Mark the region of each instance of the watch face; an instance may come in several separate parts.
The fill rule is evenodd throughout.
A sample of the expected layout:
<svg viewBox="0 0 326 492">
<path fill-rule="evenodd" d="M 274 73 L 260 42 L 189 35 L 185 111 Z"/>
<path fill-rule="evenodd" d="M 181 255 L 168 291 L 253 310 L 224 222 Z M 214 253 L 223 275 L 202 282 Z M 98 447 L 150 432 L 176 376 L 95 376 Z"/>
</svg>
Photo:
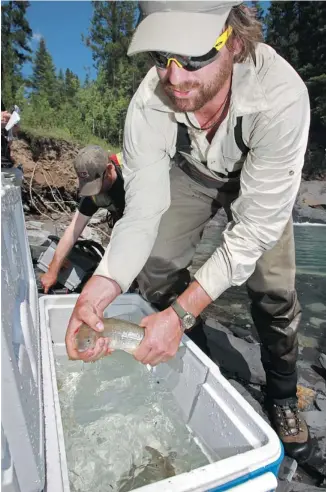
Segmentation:
<svg viewBox="0 0 326 492">
<path fill-rule="evenodd" d="M 188 313 L 183 317 L 182 322 L 184 329 L 188 329 L 194 326 L 196 319 L 192 314 Z"/>
</svg>

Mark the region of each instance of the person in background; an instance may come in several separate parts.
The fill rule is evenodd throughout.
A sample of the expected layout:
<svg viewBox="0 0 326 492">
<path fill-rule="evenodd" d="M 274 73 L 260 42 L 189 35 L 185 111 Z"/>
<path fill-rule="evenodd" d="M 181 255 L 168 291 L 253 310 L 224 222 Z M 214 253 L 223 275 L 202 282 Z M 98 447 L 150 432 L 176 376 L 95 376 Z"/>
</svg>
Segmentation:
<svg viewBox="0 0 326 492">
<path fill-rule="evenodd" d="M 124 191 L 122 174 L 121 169 L 121 157 L 119 154 L 109 156 L 108 152 L 104 150 L 99 146 L 93 145 L 88 145 L 79 152 L 74 161 L 74 168 L 78 177 L 79 185 L 79 194 L 81 197 L 78 208 L 75 213 L 71 222 L 65 231 L 56 248 L 54 256 L 49 266 L 48 271 L 41 276 L 40 280 L 46 295 L 52 286 L 56 284 L 59 271 L 63 265 L 67 256 L 84 230 L 90 219 L 99 208 L 105 208 L 111 212 L 117 221 L 122 215 L 124 210 Z"/>
<path fill-rule="evenodd" d="M 8 141 L 7 136 L 8 138 L 8 133 L 5 128 L 5 127 L 10 119 L 11 113 L 6 110 L 3 102 L 1 99 L 1 169 L 3 170 L 12 168 L 14 166 L 14 162 L 11 153 L 11 142 Z"/>
<path fill-rule="evenodd" d="M 261 26 L 249 7 L 237 1 L 140 1 L 140 7 L 143 17 L 135 32 L 128 51 L 129 56 L 147 51 L 155 66 L 150 69 L 130 102 L 124 129 L 123 155 L 126 207 L 123 217 L 114 227 L 109 245 L 97 269 L 80 294 L 67 327 L 66 342 L 68 357 L 90 362 L 109 354 L 109 340 L 100 337 L 94 349 L 79 354 L 75 342 L 75 333 L 84 322 L 96 331 L 103 330 L 103 311 L 117 296 L 126 291 L 136 277 L 143 297 L 159 308 L 158 312 L 143 319 L 141 323 L 145 328 L 145 338 L 133 355 L 137 361 L 154 366 L 175 356 L 184 330 L 209 355 L 209 348 L 200 315 L 206 307 L 232 286 L 247 284 L 253 320 L 260 337 L 262 361 L 266 375 L 266 409 L 287 453 L 301 463 L 309 458 L 312 448 L 308 427 L 298 409 L 297 383 L 298 331 L 302 312 L 295 287 L 295 257 L 292 211 L 300 184 L 310 125 L 310 107 L 307 87 L 292 67 L 269 46 L 263 43 Z M 205 226 L 220 207 L 225 209 L 228 219 L 221 243 L 191 279 L 188 269 Z"/>
</svg>

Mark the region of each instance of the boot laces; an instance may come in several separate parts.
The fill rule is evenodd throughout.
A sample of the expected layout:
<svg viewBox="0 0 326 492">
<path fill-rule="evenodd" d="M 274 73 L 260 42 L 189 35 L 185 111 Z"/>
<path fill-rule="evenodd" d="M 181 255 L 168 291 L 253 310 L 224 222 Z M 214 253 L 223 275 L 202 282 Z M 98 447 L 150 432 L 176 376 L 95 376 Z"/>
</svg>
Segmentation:
<svg viewBox="0 0 326 492">
<path fill-rule="evenodd" d="M 283 428 L 285 435 L 292 435 L 294 436 L 298 434 L 303 431 L 301 424 L 301 420 L 299 417 L 299 412 L 297 404 L 292 404 L 280 405 L 274 404 L 276 411 L 276 415 L 281 427 Z M 295 421 L 295 427 L 290 425 L 292 419 Z"/>
</svg>

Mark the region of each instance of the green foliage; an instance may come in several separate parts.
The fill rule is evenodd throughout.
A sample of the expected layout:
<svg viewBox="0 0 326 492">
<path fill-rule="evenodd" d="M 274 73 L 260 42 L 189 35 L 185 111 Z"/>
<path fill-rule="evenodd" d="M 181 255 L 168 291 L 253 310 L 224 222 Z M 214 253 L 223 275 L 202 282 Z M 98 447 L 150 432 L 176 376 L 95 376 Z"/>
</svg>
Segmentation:
<svg viewBox="0 0 326 492">
<path fill-rule="evenodd" d="M 32 33 L 25 18 L 28 2 L 13 1 L 2 6 L 2 61 L 2 92 L 6 104 L 15 102 L 22 106 L 22 128 L 36 128 L 43 135 L 60 135 L 65 139 L 84 143 L 97 143 L 113 150 L 122 143 L 124 120 L 130 100 L 151 65 L 148 55 L 126 56 L 138 16 L 137 3 L 132 1 L 93 1 L 93 14 L 87 35 L 82 35 L 83 42 L 92 50 L 93 58 L 97 71 L 96 80 L 91 80 L 88 71 L 83 85 L 70 68 L 57 74 L 52 58 L 42 38 L 35 54 L 33 75 L 30 82 L 31 91 L 27 98 L 24 93 L 26 84 L 20 74 L 22 63 L 31 55 L 28 43 Z M 266 2 L 252 1 L 247 3 L 256 9 L 257 15 L 263 24 L 266 41 L 296 69 L 307 85 L 311 102 L 311 129 L 304 173 L 310 177 L 316 176 L 325 166 L 326 102 L 326 11 L 324 2 L 318 1 L 271 2 L 267 11 Z"/>
<path fill-rule="evenodd" d="M 57 80 L 55 68 L 52 57 L 46 48 L 46 44 L 44 38 L 41 38 L 38 48 L 35 55 L 33 69 L 33 74 L 31 80 L 31 86 L 33 89 L 35 95 L 39 95 L 42 100 L 47 100 L 51 108 L 55 108 L 59 106 L 60 102 L 60 95 L 58 91 L 58 80 Z"/>
<path fill-rule="evenodd" d="M 66 100 L 73 102 L 75 96 L 80 86 L 80 82 L 78 76 L 73 73 L 70 69 L 67 69 L 65 73 L 65 79 L 64 92 Z"/>
<path fill-rule="evenodd" d="M 30 59 L 31 48 L 28 44 L 32 36 L 32 31 L 25 17 L 27 8 L 31 5 L 26 1 L 10 1 L 1 5 L 1 14 L 2 19 L 1 28 L 1 74 L 2 86 L 1 95 L 5 105 L 9 109 L 16 101 L 16 94 L 23 83 L 23 78 L 21 74 L 21 70 L 24 63 Z"/>
<path fill-rule="evenodd" d="M 61 69 L 57 77 L 52 58 L 46 47 L 45 40 L 41 40 L 34 58 L 34 68 L 31 80 L 32 93 L 23 107 L 23 122 L 27 127 L 42 128 L 42 131 L 53 132 L 59 129 L 69 138 L 81 141 L 100 141 L 110 142 L 110 148 L 122 144 L 122 135 L 125 117 L 130 100 L 150 66 L 148 56 L 127 57 L 127 50 L 134 28 L 137 15 L 137 2 L 105 1 L 101 2 L 93 2 L 93 15 L 88 36 L 83 36 L 84 42 L 93 50 L 93 58 L 98 70 L 96 81 L 91 81 L 88 74 L 82 86 L 78 78 L 68 67 L 64 73 Z"/>
<path fill-rule="evenodd" d="M 272 2 L 269 11 L 266 21 L 267 25 L 267 32 L 266 41 L 296 69 L 306 84 L 309 92 L 311 107 L 311 122 L 309 142 L 304 171 L 310 177 L 326 172 L 325 144 L 326 126 L 326 15 L 325 2 L 321 1 L 310 2 L 306 1 L 294 1 L 292 2 Z"/>
</svg>

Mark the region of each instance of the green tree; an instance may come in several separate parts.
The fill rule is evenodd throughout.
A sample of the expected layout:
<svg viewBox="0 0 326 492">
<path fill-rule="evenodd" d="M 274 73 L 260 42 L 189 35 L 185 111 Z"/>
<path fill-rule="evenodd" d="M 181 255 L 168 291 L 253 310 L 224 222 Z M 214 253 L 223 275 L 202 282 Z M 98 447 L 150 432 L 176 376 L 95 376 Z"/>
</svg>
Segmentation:
<svg viewBox="0 0 326 492">
<path fill-rule="evenodd" d="M 58 83 L 54 64 L 51 56 L 47 49 L 44 38 L 41 38 L 38 48 L 35 55 L 32 78 L 31 79 L 31 85 L 35 93 L 46 97 L 49 103 L 50 107 L 58 107 L 60 100 L 60 95 L 58 92 Z"/>
<path fill-rule="evenodd" d="M 62 69 L 60 69 L 58 74 L 57 81 L 58 89 L 62 95 L 62 99 L 64 98 L 65 88 L 65 79 L 64 74 Z"/>
<path fill-rule="evenodd" d="M 298 44 L 299 58 L 300 62 L 298 71 L 307 85 L 309 91 L 311 103 L 311 121 L 310 140 L 325 150 L 326 120 L 326 14 L 325 3 L 321 1 L 312 2 L 304 1 L 298 1 Z"/>
<path fill-rule="evenodd" d="M 270 6 L 266 21 L 267 25 L 266 42 L 275 48 L 278 53 L 282 56 L 296 69 L 298 69 L 300 64 L 298 46 L 298 29 L 299 25 L 298 8 L 298 2 L 292 1 L 287 2 L 272 2 Z"/>
<path fill-rule="evenodd" d="M 73 101 L 74 97 L 76 94 L 80 86 L 80 82 L 78 76 L 73 73 L 70 69 L 67 69 L 65 73 L 65 95 L 68 100 Z"/>
<path fill-rule="evenodd" d="M 126 54 L 135 26 L 135 22 L 138 16 L 138 7 L 136 2 L 128 1 L 104 1 L 100 2 L 93 2 L 93 15 L 88 37 L 83 37 L 84 42 L 92 49 L 95 65 L 98 70 L 97 82 L 93 88 L 93 94 L 97 93 L 101 95 L 99 103 L 96 96 L 96 116 L 92 110 L 95 131 L 97 135 L 108 139 L 115 144 L 121 142 L 121 135 L 127 108 L 130 100 L 142 79 L 151 65 L 146 55 L 140 55 L 130 58 Z"/>
<path fill-rule="evenodd" d="M 26 11 L 30 4 L 28 1 L 11 1 L 1 5 L 2 20 L 1 31 L 1 68 L 2 90 L 2 97 L 6 106 L 8 107 L 15 103 L 15 99 L 17 92 L 23 83 L 23 78 L 21 72 L 23 64 L 31 59 L 30 55 L 32 51 L 29 45 L 32 35 L 32 31 L 26 18 Z"/>
<path fill-rule="evenodd" d="M 102 2 L 92 1 L 93 7 L 93 15 L 88 36 L 83 38 L 87 46 L 91 47 L 93 54 L 93 59 L 97 68 L 102 67 L 106 73 L 107 77 L 107 84 L 114 87 L 118 81 L 116 75 L 117 67 L 121 59 L 127 61 L 126 53 L 128 44 L 131 38 L 137 4 L 131 1 L 100 1 Z"/>
<path fill-rule="evenodd" d="M 326 117 L 326 14 L 325 3 L 321 1 L 312 2 L 302 1 L 292 2 L 272 2 L 267 17 L 267 42 L 296 69 L 308 87 L 311 106 L 311 122 L 308 149 L 306 163 L 304 170 L 306 174 L 310 176 L 326 171 L 325 152 Z"/>
</svg>

